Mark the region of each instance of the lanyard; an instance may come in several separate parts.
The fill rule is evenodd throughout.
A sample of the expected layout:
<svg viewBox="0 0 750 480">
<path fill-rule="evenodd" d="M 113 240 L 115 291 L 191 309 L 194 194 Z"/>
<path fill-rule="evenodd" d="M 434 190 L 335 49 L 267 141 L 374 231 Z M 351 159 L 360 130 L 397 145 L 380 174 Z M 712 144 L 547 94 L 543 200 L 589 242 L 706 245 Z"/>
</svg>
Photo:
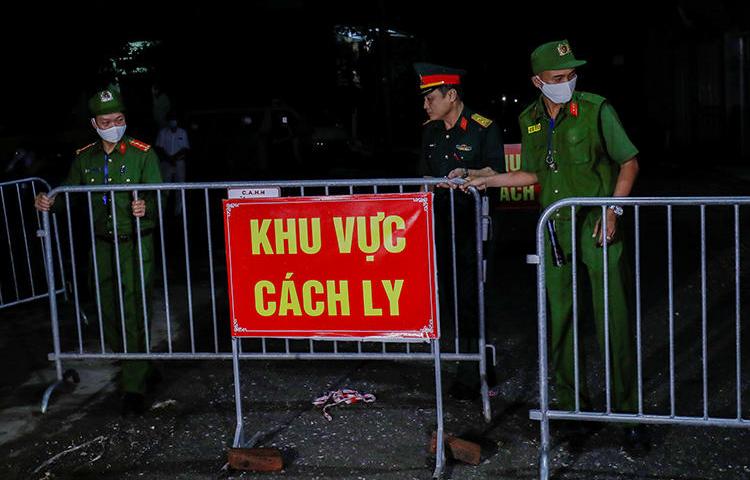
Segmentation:
<svg viewBox="0 0 750 480">
<path fill-rule="evenodd" d="M 555 127 L 555 119 L 551 117 L 547 138 L 547 152 L 545 160 L 547 167 L 556 172 L 558 168 L 553 153 L 553 131 Z"/>
<path fill-rule="evenodd" d="M 104 185 L 108 185 L 109 181 L 108 180 L 108 169 L 109 161 L 110 159 L 109 154 L 105 153 L 104 155 L 103 180 Z M 103 195 L 103 205 L 107 205 L 108 201 L 108 197 L 106 191 Z"/>
</svg>

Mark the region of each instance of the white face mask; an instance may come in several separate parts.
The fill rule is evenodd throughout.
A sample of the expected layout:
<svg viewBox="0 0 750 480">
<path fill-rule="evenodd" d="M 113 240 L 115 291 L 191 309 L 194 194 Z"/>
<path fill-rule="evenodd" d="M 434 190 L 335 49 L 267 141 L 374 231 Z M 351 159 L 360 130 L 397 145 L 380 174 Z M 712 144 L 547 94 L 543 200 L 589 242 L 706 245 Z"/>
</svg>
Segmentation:
<svg viewBox="0 0 750 480">
<path fill-rule="evenodd" d="M 92 119 L 92 124 L 95 128 L 99 136 L 105 141 L 112 143 L 116 143 L 120 141 L 124 134 L 126 130 L 126 125 L 118 126 L 113 126 L 107 129 L 101 130 L 97 125 L 94 119 Z"/>
<path fill-rule="evenodd" d="M 545 84 L 537 75 L 537 79 L 542 83 L 541 90 L 544 95 L 555 104 L 563 104 L 569 102 L 571 99 L 576 86 L 577 76 L 567 82 L 554 84 Z"/>
</svg>

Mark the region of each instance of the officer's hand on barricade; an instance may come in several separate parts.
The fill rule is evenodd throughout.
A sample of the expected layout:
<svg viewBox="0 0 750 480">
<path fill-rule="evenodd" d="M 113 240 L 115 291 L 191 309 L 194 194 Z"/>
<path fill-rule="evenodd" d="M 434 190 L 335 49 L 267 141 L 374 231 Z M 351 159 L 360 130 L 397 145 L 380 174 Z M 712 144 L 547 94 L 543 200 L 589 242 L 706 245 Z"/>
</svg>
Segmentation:
<svg viewBox="0 0 750 480">
<path fill-rule="evenodd" d="M 131 206 L 134 217 L 140 218 L 144 216 L 146 212 L 146 205 L 143 199 L 132 200 Z"/>
<path fill-rule="evenodd" d="M 460 185 L 461 190 L 467 193 L 470 187 L 475 187 L 476 189 L 481 191 L 486 189 L 488 185 L 488 177 L 474 177 L 470 176 L 466 178 L 464 183 Z"/>
<path fill-rule="evenodd" d="M 447 178 L 451 179 L 456 178 L 466 178 L 468 175 L 468 171 L 466 168 L 460 167 L 462 168 L 457 168 L 452 170 L 447 176 Z"/>
<path fill-rule="evenodd" d="M 610 208 L 606 209 L 607 227 L 607 244 L 611 244 L 613 240 L 615 234 L 617 230 L 617 221 L 618 217 Z M 604 238 L 603 237 L 604 233 L 601 227 L 601 218 L 599 218 L 596 223 L 593 231 L 592 238 L 598 237 L 597 242 L 599 246 L 603 245 Z"/>
<path fill-rule="evenodd" d="M 39 211 L 49 211 L 54 204 L 55 196 L 49 197 L 44 193 L 40 193 L 36 195 L 34 204 L 35 208 Z"/>
</svg>

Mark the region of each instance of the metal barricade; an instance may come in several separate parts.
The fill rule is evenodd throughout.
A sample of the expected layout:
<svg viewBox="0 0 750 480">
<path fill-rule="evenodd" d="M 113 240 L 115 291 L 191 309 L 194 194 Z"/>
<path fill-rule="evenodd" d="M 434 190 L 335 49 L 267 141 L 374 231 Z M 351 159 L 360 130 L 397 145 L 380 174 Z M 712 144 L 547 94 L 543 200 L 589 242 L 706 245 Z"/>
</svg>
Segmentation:
<svg viewBox="0 0 750 480">
<path fill-rule="evenodd" d="M 0 309 L 6 308 L 44 298 L 49 294 L 66 294 L 65 285 L 65 274 L 58 236 L 56 215 L 53 215 L 53 225 L 55 253 L 57 257 L 56 274 L 53 280 L 53 288 L 49 292 L 46 283 L 47 279 L 44 260 L 44 244 L 41 238 L 38 246 L 33 244 L 41 225 L 41 215 L 33 210 L 33 202 L 37 192 L 50 190 L 48 183 L 41 178 L 33 177 L 0 183 L 0 207 L 2 207 L 2 227 L 3 233 L 0 237 L 0 250 L 4 251 L 0 256 L 3 260 L 0 270 Z"/>
<path fill-rule="evenodd" d="M 466 276 L 459 274 L 461 260 L 457 258 L 454 205 L 455 197 L 468 195 L 448 188 L 440 194 L 449 197 L 451 224 L 451 250 L 453 269 L 453 319 L 442 322 L 441 331 L 454 333 L 441 341 L 443 353 L 435 352 L 429 344 L 372 342 L 274 339 L 231 340 L 226 301 L 221 299 L 227 287 L 224 273 L 223 224 L 211 220 L 221 211 L 221 202 L 230 188 L 280 189 L 281 196 L 344 195 L 363 193 L 400 193 L 435 187 L 441 180 L 413 179 L 378 179 L 374 180 L 336 180 L 73 186 L 56 188 L 48 194 L 68 207 L 67 229 L 70 234 L 68 249 L 72 259 L 72 297 L 75 310 L 74 319 L 60 315 L 55 296 L 49 298 L 54 350 L 48 358 L 56 364 L 58 380 L 45 394 L 42 407 L 45 411 L 51 394 L 63 379 L 62 361 L 90 359 L 109 360 L 175 360 L 232 359 L 234 347 L 240 359 L 273 360 L 435 360 L 436 355 L 444 360 L 478 362 L 484 419 L 490 420 L 486 351 L 495 349 L 485 341 L 484 272 L 482 261 L 482 227 L 481 196 L 473 188 L 469 194 L 475 230 L 472 234 L 477 252 L 477 265 L 470 268 L 476 275 L 477 290 L 474 305 L 478 313 L 476 344 L 466 347 L 459 337 L 458 312 L 462 306 L 456 290 Z M 119 310 L 116 316 L 124 340 L 121 351 L 112 351 L 105 340 L 100 283 L 103 266 L 97 264 L 96 246 L 101 243 L 99 227 L 94 221 L 94 205 L 104 197 L 109 198 L 108 210 L 114 230 L 111 235 L 117 270 L 112 272 L 116 280 Z M 119 260 L 124 248 L 130 248 L 139 265 L 143 267 L 143 235 L 153 235 L 155 248 L 154 288 L 148 292 L 142 267 L 137 285 L 146 339 L 143 351 L 128 345 L 123 300 L 123 281 Z M 140 220 L 135 221 L 134 230 L 138 247 L 126 246 L 117 231 L 117 202 L 122 201 L 118 191 L 141 198 L 151 195 L 156 209 L 155 229 L 141 232 Z M 83 259 L 75 259 L 77 242 L 87 243 L 92 283 L 96 287 L 88 302 L 82 301 L 82 290 L 76 281 Z M 42 216 L 47 265 L 53 265 L 49 213 Z M 167 205 L 171 196 L 178 196 L 182 206 L 177 217 L 169 217 Z M 85 325 L 81 320 L 85 309 L 94 320 Z M 153 311 L 148 310 L 146 298 L 151 295 L 155 298 Z M 53 285 L 54 268 L 48 268 L 49 285 Z M 76 203 L 81 215 L 69 213 Z"/>
<path fill-rule="evenodd" d="M 740 207 L 750 204 L 750 197 L 665 197 L 661 198 L 569 198 L 554 203 L 541 214 L 536 231 L 536 255 L 529 255 L 528 262 L 537 265 L 538 340 L 539 358 L 539 409 L 530 411 L 530 418 L 540 421 L 541 431 L 539 470 L 541 480 L 550 477 L 550 420 L 614 422 L 630 425 L 661 424 L 714 427 L 750 427 L 750 419 L 743 417 L 743 371 L 742 352 Z M 584 240 L 596 241 L 583 234 L 594 220 L 605 217 L 608 206 L 623 206 L 626 214 L 617 224 L 632 222 L 633 237 L 622 236 L 619 241 L 633 240 L 633 267 L 634 315 L 617 316 L 615 300 L 618 279 L 609 273 L 616 267 L 610 251 L 616 247 L 605 242 L 600 246 L 601 273 L 597 269 L 599 258 L 592 258 L 581 245 Z M 592 284 L 598 280 L 591 275 L 601 275 L 603 308 L 600 341 L 604 372 L 587 376 L 585 360 L 581 355 L 586 342 L 579 319 L 581 281 L 579 257 L 586 265 Z M 550 374 L 559 374 L 551 364 L 555 358 L 564 356 L 550 331 L 550 324 L 560 332 L 566 319 L 571 323 L 572 341 L 573 387 L 568 387 L 574 401 L 569 410 L 557 405 L 566 380 L 551 382 Z M 717 265 L 715 269 L 722 273 L 720 282 L 730 282 L 729 302 L 722 304 L 720 299 L 709 309 L 709 284 L 709 273 L 708 263 L 719 260 L 710 257 L 707 245 L 710 239 L 723 254 L 721 260 L 733 266 Z M 557 278 L 555 268 L 570 268 L 570 311 L 566 318 L 563 307 L 553 307 L 548 294 L 548 280 Z M 565 267 L 555 266 L 551 247 L 549 222 L 569 222 L 570 252 L 561 252 Z M 715 209 L 714 219 L 731 226 L 719 236 L 709 237 L 707 231 L 707 209 Z M 623 331 L 628 332 L 625 351 L 634 351 L 634 370 L 624 366 L 627 358 L 618 347 Z M 651 229 L 664 227 L 665 234 L 657 244 L 652 233 L 644 243 L 641 233 L 643 223 Z M 676 250 L 674 228 L 676 211 L 681 214 L 678 226 L 688 230 L 678 237 L 684 246 L 682 251 Z M 587 395 L 587 383 L 599 384 L 598 409 Z M 734 392 L 729 396 L 709 387 L 709 379 Z M 685 302 L 676 302 L 679 284 L 683 284 Z M 635 322 L 634 328 L 617 325 L 623 317 Z M 607 222 L 601 222 L 604 238 L 608 237 Z M 681 264 L 685 273 L 675 275 L 675 266 Z M 555 299 L 568 296 L 567 291 L 557 291 Z M 648 271 L 642 271 L 642 259 L 645 255 Z M 557 398 L 550 398 L 553 384 Z M 628 385 L 624 388 L 616 383 L 621 380 Z M 682 391 L 695 394 L 679 396 Z"/>
</svg>

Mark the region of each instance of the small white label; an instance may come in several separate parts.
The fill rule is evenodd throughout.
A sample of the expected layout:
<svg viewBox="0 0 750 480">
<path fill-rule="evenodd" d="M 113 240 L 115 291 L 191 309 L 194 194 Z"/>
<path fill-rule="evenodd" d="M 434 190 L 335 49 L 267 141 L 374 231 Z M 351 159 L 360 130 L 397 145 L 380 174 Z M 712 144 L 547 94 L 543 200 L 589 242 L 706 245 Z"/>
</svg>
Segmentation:
<svg viewBox="0 0 750 480">
<path fill-rule="evenodd" d="M 276 198 L 281 196 L 280 187 L 266 187 L 264 188 L 232 188 L 228 189 L 228 198 L 231 199 L 264 198 Z"/>
</svg>

